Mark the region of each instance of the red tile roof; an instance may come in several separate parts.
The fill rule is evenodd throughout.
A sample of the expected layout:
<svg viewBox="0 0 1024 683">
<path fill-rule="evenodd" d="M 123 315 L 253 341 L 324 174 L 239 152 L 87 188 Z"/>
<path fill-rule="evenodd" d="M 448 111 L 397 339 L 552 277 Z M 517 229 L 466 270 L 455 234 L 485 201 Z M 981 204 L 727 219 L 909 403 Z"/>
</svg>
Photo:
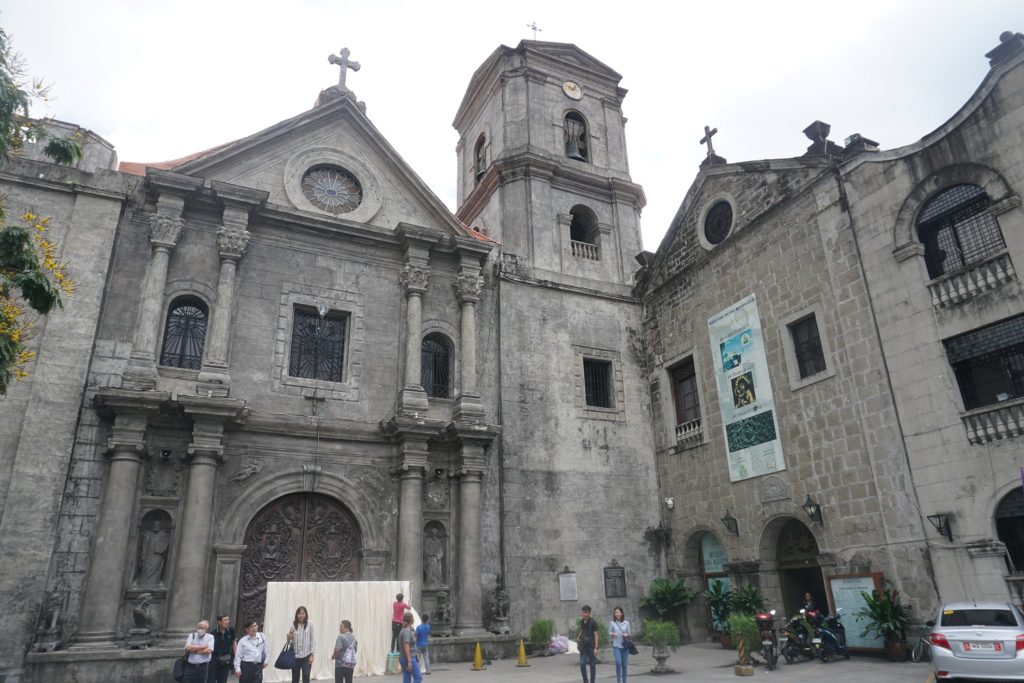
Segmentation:
<svg viewBox="0 0 1024 683">
<path fill-rule="evenodd" d="M 121 162 L 118 167 L 119 172 L 137 175 L 144 176 L 146 167 L 150 167 L 163 170 L 171 170 L 188 162 L 196 159 L 223 148 L 232 143 L 229 142 L 177 159 L 167 161 L 151 163 L 133 162 Z"/>
</svg>

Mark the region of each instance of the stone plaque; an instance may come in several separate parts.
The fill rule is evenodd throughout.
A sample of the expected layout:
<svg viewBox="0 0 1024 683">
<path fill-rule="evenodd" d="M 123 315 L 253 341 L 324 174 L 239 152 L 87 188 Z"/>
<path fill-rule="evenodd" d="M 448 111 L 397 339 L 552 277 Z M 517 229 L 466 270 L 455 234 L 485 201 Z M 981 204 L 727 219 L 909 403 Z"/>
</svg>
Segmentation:
<svg viewBox="0 0 1024 683">
<path fill-rule="evenodd" d="M 578 599 L 576 573 L 571 571 L 564 571 L 559 574 L 559 579 L 560 601 L 574 601 Z"/>
<path fill-rule="evenodd" d="M 610 564 L 604 568 L 604 588 L 606 598 L 623 598 L 627 597 L 624 567 L 619 566 L 617 562 L 613 559 Z"/>
<path fill-rule="evenodd" d="M 760 502 L 765 503 L 780 500 L 790 499 L 790 494 L 788 484 L 784 478 L 778 475 L 770 475 L 763 478 L 760 485 Z"/>
</svg>

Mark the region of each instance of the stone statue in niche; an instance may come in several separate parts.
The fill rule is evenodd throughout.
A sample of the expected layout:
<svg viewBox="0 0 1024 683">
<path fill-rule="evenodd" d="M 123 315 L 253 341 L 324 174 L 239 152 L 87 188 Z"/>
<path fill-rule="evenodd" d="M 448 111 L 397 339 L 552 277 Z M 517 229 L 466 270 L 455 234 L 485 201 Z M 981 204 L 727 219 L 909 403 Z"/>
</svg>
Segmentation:
<svg viewBox="0 0 1024 683">
<path fill-rule="evenodd" d="M 144 649 L 150 646 L 153 640 L 151 626 L 154 620 L 150 608 L 150 604 L 152 600 L 152 594 L 147 592 L 139 595 L 132 610 L 133 620 L 135 627 L 129 630 L 129 634 L 126 645 L 130 649 Z"/>
<path fill-rule="evenodd" d="M 444 574 L 445 539 L 440 529 L 432 525 L 426 532 L 423 544 L 425 584 L 429 586 L 438 586 L 445 585 Z"/>
<path fill-rule="evenodd" d="M 135 582 L 136 586 L 162 586 L 170 543 L 170 531 L 161 515 L 147 515 L 143 522 L 143 527 L 140 533 L 138 568 Z"/>
<path fill-rule="evenodd" d="M 439 637 L 446 637 L 452 635 L 453 611 L 453 607 L 447 591 L 439 591 L 436 596 L 436 604 L 434 612 L 432 615 L 432 634 L 436 634 Z"/>
<path fill-rule="evenodd" d="M 510 598 L 508 593 L 500 584 L 488 596 L 488 604 L 492 617 L 492 621 L 489 629 L 492 633 L 503 634 L 510 634 L 509 616 Z"/>
<path fill-rule="evenodd" d="M 47 592 L 41 610 L 41 618 L 37 629 L 35 642 L 32 648 L 34 652 L 42 652 L 55 651 L 62 646 L 61 634 L 67 598 L 67 591 L 56 587 L 53 591 Z"/>
</svg>

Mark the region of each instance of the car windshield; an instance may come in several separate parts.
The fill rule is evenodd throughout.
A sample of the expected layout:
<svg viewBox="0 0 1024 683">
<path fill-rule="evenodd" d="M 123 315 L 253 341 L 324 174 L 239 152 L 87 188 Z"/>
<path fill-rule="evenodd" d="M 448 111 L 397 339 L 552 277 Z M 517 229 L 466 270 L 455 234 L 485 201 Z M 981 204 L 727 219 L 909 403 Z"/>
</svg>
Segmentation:
<svg viewBox="0 0 1024 683">
<path fill-rule="evenodd" d="M 976 608 L 955 610 L 949 609 L 943 610 L 940 621 L 940 626 L 955 627 L 973 627 L 978 626 L 1001 627 L 1015 627 L 1017 623 L 1013 613 L 1008 609 L 980 609 Z"/>
</svg>

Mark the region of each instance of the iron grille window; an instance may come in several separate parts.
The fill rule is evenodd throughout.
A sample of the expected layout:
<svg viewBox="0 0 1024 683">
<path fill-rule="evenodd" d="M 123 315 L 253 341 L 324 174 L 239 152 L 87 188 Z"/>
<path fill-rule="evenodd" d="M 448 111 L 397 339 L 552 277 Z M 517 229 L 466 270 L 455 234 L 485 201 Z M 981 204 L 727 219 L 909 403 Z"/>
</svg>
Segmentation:
<svg viewBox="0 0 1024 683">
<path fill-rule="evenodd" d="M 965 409 L 969 410 L 1007 400 L 1024 396 L 1024 316 L 1018 316 L 944 341 L 950 364 L 954 371 L 962 396 Z"/>
<path fill-rule="evenodd" d="M 296 377 L 337 382 L 343 381 L 343 374 L 347 319 L 347 314 L 332 311 L 321 317 L 317 310 L 297 306 L 294 311 L 289 374 Z"/>
<path fill-rule="evenodd" d="M 611 379 L 612 363 L 607 361 L 584 359 L 583 364 L 586 401 L 587 405 L 593 407 L 612 408 Z"/>
<path fill-rule="evenodd" d="M 697 384 L 693 359 L 689 358 L 672 369 L 671 373 L 677 425 L 693 421 L 700 417 L 700 408 Z"/>
<path fill-rule="evenodd" d="M 441 336 L 434 333 L 424 338 L 421 347 L 421 384 L 429 397 L 450 398 L 451 392 L 451 345 Z"/>
<path fill-rule="evenodd" d="M 957 272 L 974 263 L 982 261 L 990 255 L 1004 248 L 1005 244 L 996 218 L 988 211 L 989 197 L 980 187 L 972 185 L 957 185 L 941 192 L 925 206 L 918 221 L 918 235 L 925 249 L 925 258 L 929 276 L 934 278 L 944 274 Z"/>
<path fill-rule="evenodd" d="M 826 365 L 817 325 L 814 314 L 794 323 L 789 326 L 793 341 L 794 351 L 801 379 L 825 371 Z"/>
<path fill-rule="evenodd" d="M 208 317 L 207 307 L 202 301 L 194 297 L 186 297 L 175 300 L 168 311 L 163 340 L 160 364 L 164 366 L 191 369 L 201 369 Z"/>
</svg>

